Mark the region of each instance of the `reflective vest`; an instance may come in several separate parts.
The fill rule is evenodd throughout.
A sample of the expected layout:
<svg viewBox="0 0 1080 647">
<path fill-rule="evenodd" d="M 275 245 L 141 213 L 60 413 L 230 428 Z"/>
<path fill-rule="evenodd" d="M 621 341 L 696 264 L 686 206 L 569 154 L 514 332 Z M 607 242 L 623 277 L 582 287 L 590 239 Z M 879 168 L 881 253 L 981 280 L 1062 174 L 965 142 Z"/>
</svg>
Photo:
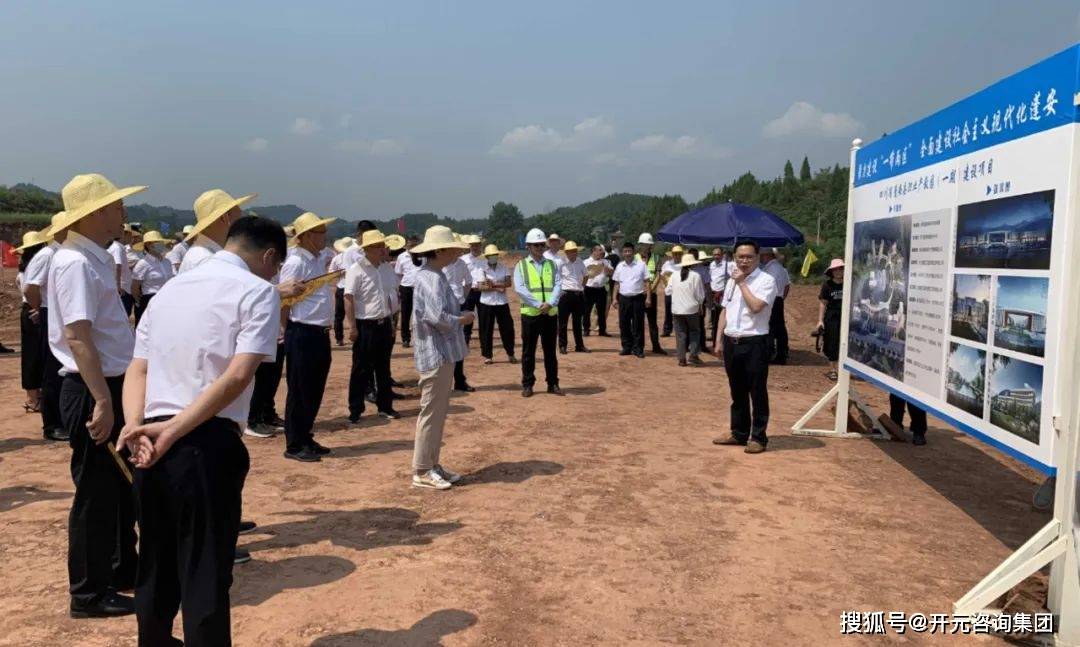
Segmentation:
<svg viewBox="0 0 1080 647">
<path fill-rule="evenodd" d="M 645 292 L 648 293 L 652 292 L 652 282 L 655 281 L 656 273 L 656 257 L 651 254 L 647 262 L 648 279 L 645 286 Z M 642 260 L 640 253 L 635 253 L 635 259 L 639 261 Z"/>
<path fill-rule="evenodd" d="M 519 261 L 519 269 L 522 273 L 526 288 L 540 304 L 547 302 L 553 291 L 557 275 L 555 263 L 548 259 L 543 259 L 542 271 L 538 272 L 534 264 L 527 258 Z M 528 316 L 537 316 L 541 314 L 539 308 L 522 303 L 520 310 L 521 314 Z M 552 306 L 546 313 L 551 316 L 557 315 L 557 307 Z"/>
</svg>

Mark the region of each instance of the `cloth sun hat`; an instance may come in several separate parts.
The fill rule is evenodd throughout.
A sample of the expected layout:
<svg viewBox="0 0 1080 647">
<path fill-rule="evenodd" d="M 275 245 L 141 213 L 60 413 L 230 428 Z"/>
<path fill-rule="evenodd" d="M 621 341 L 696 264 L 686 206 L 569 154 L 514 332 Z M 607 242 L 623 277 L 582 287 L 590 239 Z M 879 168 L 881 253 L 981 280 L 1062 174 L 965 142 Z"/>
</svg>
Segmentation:
<svg viewBox="0 0 1080 647">
<path fill-rule="evenodd" d="M 22 240 L 22 244 L 14 250 L 16 253 L 20 253 L 28 248 L 47 243 L 46 229 L 41 231 L 29 231 L 23 234 Z"/>
<path fill-rule="evenodd" d="M 830 263 L 829 267 L 825 271 L 824 273 L 827 277 L 834 269 L 843 269 L 845 266 L 844 260 L 839 258 L 833 258 Z"/>
<path fill-rule="evenodd" d="M 526 244 L 541 244 L 545 243 L 546 239 L 544 232 L 537 228 L 532 228 L 527 234 L 525 240 Z"/>
<path fill-rule="evenodd" d="M 468 249 L 468 245 L 462 242 L 455 241 L 453 234 L 449 228 L 441 225 L 436 225 L 427 229 L 424 236 L 423 242 L 409 250 L 412 254 L 420 254 L 441 249 Z"/>
<path fill-rule="evenodd" d="M 379 230 L 370 230 L 363 233 L 362 239 L 360 243 L 360 246 L 365 248 L 372 245 L 381 244 L 379 243 L 385 244 L 386 238 Z"/>
<path fill-rule="evenodd" d="M 294 231 L 294 236 L 298 237 L 303 234 L 313 229 L 336 221 L 336 218 L 323 218 L 311 212 L 305 212 L 296 218 L 292 224 Z"/>
<path fill-rule="evenodd" d="M 579 250 L 579 248 L 575 241 L 570 240 L 566 242 L 563 248 L 563 251 L 572 251 Z"/>
<path fill-rule="evenodd" d="M 147 186 L 136 186 L 119 188 L 102 175 L 93 173 L 77 175 L 62 188 L 62 197 L 64 205 L 64 211 L 57 215 L 63 216 L 56 219 L 49 232 L 55 233 L 67 228 L 88 215 L 106 206 L 147 189 Z"/>
<path fill-rule="evenodd" d="M 500 250 L 495 244 L 489 244 L 484 248 L 483 256 L 487 257 L 492 256 L 501 256 L 506 253 Z"/>
<path fill-rule="evenodd" d="M 649 233 L 642 233 L 637 240 L 638 244 L 653 245 L 654 241 L 652 235 Z"/>
<path fill-rule="evenodd" d="M 257 197 L 257 194 L 250 194 L 237 198 L 220 189 L 211 189 L 201 194 L 194 202 L 194 209 L 196 217 L 196 222 L 186 234 L 185 240 L 190 241 L 234 207 L 242 206 Z"/>
<path fill-rule="evenodd" d="M 679 266 L 682 267 L 689 267 L 695 265 L 700 264 L 701 261 L 693 256 L 693 254 L 685 253 L 682 257 Z"/>
<path fill-rule="evenodd" d="M 393 234 L 385 237 L 385 241 L 388 248 L 392 251 L 403 249 L 406 245 L 406 239 L 402 236 L 398 234 Z"/>
<path fill-rule="evenodd" d="M 169 241 L 161 235 L 159 231 L 151 230 L 144 234 L 141 241 L 132 245 L 133 249 L 140 252 L 145 250 L 145 246 L 149 243 L 166 243 Z"/>
<path fill-rule="evenodd" d="M 343 252 L 351 246 L 353 242 L 352 238 L 346 236 L 342 238 L 336 240 L 333 244 L 333 249 L 339 253 Z"/>
</svg>

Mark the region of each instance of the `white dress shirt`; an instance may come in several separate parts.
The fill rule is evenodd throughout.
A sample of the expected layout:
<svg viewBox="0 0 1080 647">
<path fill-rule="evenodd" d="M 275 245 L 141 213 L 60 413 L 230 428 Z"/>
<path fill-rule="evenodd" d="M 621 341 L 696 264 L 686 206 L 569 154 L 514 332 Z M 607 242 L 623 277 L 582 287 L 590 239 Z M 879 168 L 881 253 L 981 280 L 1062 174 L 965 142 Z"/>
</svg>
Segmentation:
<svg viewBox="0 0 1080 647">
<path fill-rule="evenodd" d="M 765 302 L 766 306 L 756 314 L 751 311 L 743 298 L 741 288 L 732 281 L 729 281 L 722 304 L 726 309 L 726 323 L 724 334 L 730 337 L 742 337 L 768 334 L 772 305 L 776 295 L 776 282 L 770 275 L 758 267 L 744 280 L 752 295 Z"/>
<path fill-rule="evenodd" d="M 65 335 L 64 326 L 80 321 L 89 321 L 91 328 L 91 342 L 97 350 L 104 377 L 114 377 L 124 374 L 131 360 L 134 343 L 132 330 L 116 289 L 115 260 L 111 254 L 96 243 L 74 231 L 69 230 L 65 243 L 54 253 L 49 269 L 48 320 L 49 343 L 53 354 L 61 365 L 61 374 L 78 373 L 78 368 Z"/>
<path fill-rule="evenodd" d="M 646 263 L 635 258 L 630 264 L 623 260 L 615 269 L 611 279 L 618 283 L 619 296 L 636 296 L 644 293 L 648 274 Z"/>
<path fill-rule="evenodd" d="M 783 297 L 786 289 L 790 284 L 790 278 L 789 274 L 782 264 L 776 259 L 771 259 L 763 268 L 765 272 L 772 276 L 776 284 L 776 296 Z"/>
<path fill-rule="evenodd" d="M 23 272 L 17 272 L 15 281 L 16 285 L 21 297 L 22 303 L 28 303 L 24 289 L 24 284 L 23 280 L 24 276 Z"/>
<path fill-rule="evenodd" d="M 560 253 L 552 252 L 549 248 L 542 253 L 544 258 L 552 261 L 558 266 L 566 261 L 565 257 L 559 254 Z"/>
<path fill-rule="evenodd" d="M 327 268 L 327 272 L 333 272 L 343 270 L 347 270 L 351 265 L 345 265 L 345 256 L 346 252 L 339 252 L 331 260 Z M 336 282 L 336 287 L 340 289 L 345 287 L 345 275 L 344 275 Z"/>
<path fill-rule="evenodd" d="M 331 247 L 324 247 L 319 254 L 319 260 L 324 270 L 323 274 L 329 272 L 329 265 L 336 253 Z"/>
<path fill-rule="evenodd" d="M 415 285 L 416 273 L 420 268 L 413 263 L 411 255 L 408 251 L 403 251 L 397 258 L 395 265 L 395 272 L 400 277 L 399 281 L 399 285 L 403 287 L 412 287 Z"/>
<path fill-rule="evenodd" d="M 681 268 L 677 267 L 670 277 L 668 285 L 671 289 L 672 307 L 672 315 L 692 315 L 701 313 L 702 302 L 705 298 L 705 286 L 700 273 L 693 270 L 700 266 L 692 266 L 684 281 L 681 276 Z"/>
<path fill-rule="evenodd" d="M 492 266 L 485 261 L 482 266 L 474 266 L 473 275 L 474 284 L 478 284 L 483 281 L 488 281 L 495 285 L 505 285 L 510 277 L 509 270 L 499 262 Z M 509 303 L 505 290 L 490 290 L 481 292 L 480 303 L 489 306 L 501 306 Z"/>
<path fill-rule="evenodd" d="M 464 303 L 466 296 L 472 285 L 472 278 L 470 268 L 462 258 L 458 258 L 452 263 L 444 267 L 442 271 L 450 285 L 452 291 L 460 304 Z"/>
<path fill-rule="evenodd" d="M 148 253 L 137 262 L 132 272 L 134 279 L 142 282 L 141 289 L 142 295 L 156 294 L 174 274 L 171 262 L 165 258 L 158 259 Z"/>
<path fill-rule="evenodd" d="M 194 242 L 184 255 L 178 274 L 191 270 L 210 259 L 213 255 L 222 250 L 221 246 L 211 239 L 204 235 L 198 234 Z"/>
<path fill-rule="evenodd" d="M 588 276 L 588 269 L 594 265 L 601 265 L 601 270 L 596 276 L 588 278 L 586 283 L 586 287 L 595 288 L 602 288 L 606 286 L 610 278 L 607 272 L 613 269 L 609 261 L 605 257 L 599 260 L 593 259 L 591 256 L 583 261 Z"/>
<path fill-rule="evenodd" d="M 147 360 L 145 417 L 171 416 L 179 413 L 193 402 L 207 387 L 224 373 L 236 354 L 262 354 L 264 362 L 275 361 L 280 323 L 280 298 L 274 287 L 251 272 L 243 260 L 231 252 L 222 251 L 196 269 L 185 273 L 168 283 L 150 303 L 137 328 L 134 356 Z M 246 425 L 254 382 L 252 379 L 241 394 L 216 415 Z"/>
<path fill-rule="evenodd" d="M 22 275 L 22 289 L 30 285 L 39 286 L 41 305 L 48 307 L 48 274 L 52 259 L 59 245 L 52 243 L 38 251 L 27 265 Z"/>
<path fill-rule="evenodd" d="M 568 291 L 582 292 L 584 288 L 583 284 L 586 270 L 584 262 L 579 256 L 575 261 L 571 262 L 568 258 L 563 260 L 557 267 L 563 292 Z"/>
<path fill-rule="evenodd" d="M 348 268 L 345 277 L 344 295 L 353 296 L 355 319 L 376 321 L 389 317 L 393 311 L 391 293 L 396 291 L 393 284 L 387 284 L 385 273 L 379 269 L 383 264 L 377 266 L 372 264 L 365 256 L 361 256 L 359 260 Z"/>
<path fill-rule="evenodd" d="M 334 312 L 333 287 L 332 283 L 316 290 L 302 301 L 293 304 L 290 309 L 289 321 L 316 326 L 328 327 L 332 324 Z M 292 280 L 305 281 L 326 274 L 320 255 L 316 255 L 299 246 L 296 253 L 285 261 L 279 274 L 281 283 Z"/>
<path fill-rule="evenodd" d="M 400 298 L 398 290 L 399 282 L 399 278 L 394 269 L 393 261 L 387 261 L 378 266 L 380 272 L 383 278 L 383 283 L 389 293 L 389 297 L 391 305 L 391 313 L 395 314 L 401 311 Z"/>
<path fill-rule="evenodd" d="M 672 295 L 671 277 L 675 274 L 679 273 L 680 269 L 671 259 L 667 259 L 661 266 L 661 275 L 667 275 L 668 281 L 664 288 L 664 292 L 667 297 Z"/>
<path fill-rule="evenodd" d="M 108 251 L 114 260 L 114 264 L 120 268 L 120 288 L 125 292 L 130 293 L 131 289 L 132 273 L 128 260 L 126 247 L 118 241 L 113 241 L 108 248 Z"/>
<path fill-rule="evenodd" d="M 709 266 L 710 282 L 710 289 L 714 292 L 722 292 L 730 275 L 733 268 L 733 262 L 724 260 L 718 262 L 714 260 L 710 262 Z"/>
<path fill-rule="evenodd" d="M 189 247 L 188 243 L 181 241 L 178 242 L 166 253 L 165 258 L 169 260 L 174 265 L 174 270 L 178 270 Z"/>
</svg>

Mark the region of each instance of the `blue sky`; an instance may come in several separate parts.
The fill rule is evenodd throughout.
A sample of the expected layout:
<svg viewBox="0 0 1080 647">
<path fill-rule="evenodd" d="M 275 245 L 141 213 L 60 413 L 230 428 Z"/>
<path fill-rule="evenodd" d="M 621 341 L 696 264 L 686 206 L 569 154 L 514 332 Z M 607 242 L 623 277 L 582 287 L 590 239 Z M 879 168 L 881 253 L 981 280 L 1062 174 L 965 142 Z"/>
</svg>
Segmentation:
<svg viewBox="0 0 1080 647">
<path fill-rule="evenodd" d="M 1016 359 L 1012 359 L 1007 367 L 1001 369 L 998 364 L 997 356 L 995 356 L 994 367 L 991 373 L 991 393 L 995 395 L 1006 389 L 1032 388 L 1036 393 L 1036 397 L 1041 399 L 1043 368 L 1038 365 Z"/>
<path fill-rule="evenodd" d="M 964 380 L 971 381 L 985 370 L 985 352 L 977 350 L 972 347 L 961 344 L 953 343 L 948 360 L 949 368 L 957 371 Z"/>
<path fill-rule="evenodd" d="M 1026 310 L 1045 314 L 1047 310 L 1048 294 L 1048 278 L 998 276 L 997 281 L 997 308 L 1002 308 Z"/>
<path fill-rule="evenodd" d="M 814 167 L 844 163 L 852 136 L 874 139 L 1080 40 L 1080 8 L 1074 0 L 1032 3 L 940 2 L 645 2 L 447 3 L 126 1 L 88 3 L 8 0 L 0 4 L 0 85 L 4 90 L 1 108 L 0 184 L 29 180 L 56 189 L 77 172 L 102 171 L 119 183 L 149 183 L 146 202 L 189 208 L 196 194 L 215 185 L 236 193 L 258 191 L 263 204 L 292 202 L 331 216 L 388 218 L 407 211 L 434 211 L 451 217 L 482 217 L 497 200 L 513 201 L 530 213 L 622 191 L 681 194 L 691 201 L 747 170 L 770 177 L 779 173 L 784 160 L 809 156 Z"/>
<path fill-rule="evenodd" d="M 971 275 L 957 274 L 955 277 L 955 290 L 960 298 L 968 297 L 981 301 L 990 299 L 990 279 L 988 275 Z"/>
</svg>

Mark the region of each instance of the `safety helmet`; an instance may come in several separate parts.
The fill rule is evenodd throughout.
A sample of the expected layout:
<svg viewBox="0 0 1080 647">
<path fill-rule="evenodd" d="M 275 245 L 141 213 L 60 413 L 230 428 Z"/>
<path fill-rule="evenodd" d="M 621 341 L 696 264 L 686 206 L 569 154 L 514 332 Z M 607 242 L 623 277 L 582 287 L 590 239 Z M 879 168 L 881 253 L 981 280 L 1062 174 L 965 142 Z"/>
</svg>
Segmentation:
<svg viewBox="0 0 1080 647">
<path fill-rule="evenodd" d="M 543 231 L 538 228 L 533 228 L 526 234 L 526 238 L 525 240 L 526 244 L 544 244 L 547 240 Z"/>
<path fill-rule="evenodd" d="M 652 235 L 649 233 L 641 233 L 638 239 L 638 244 L 653 245 L 654 241 Z"/>
</svg>

